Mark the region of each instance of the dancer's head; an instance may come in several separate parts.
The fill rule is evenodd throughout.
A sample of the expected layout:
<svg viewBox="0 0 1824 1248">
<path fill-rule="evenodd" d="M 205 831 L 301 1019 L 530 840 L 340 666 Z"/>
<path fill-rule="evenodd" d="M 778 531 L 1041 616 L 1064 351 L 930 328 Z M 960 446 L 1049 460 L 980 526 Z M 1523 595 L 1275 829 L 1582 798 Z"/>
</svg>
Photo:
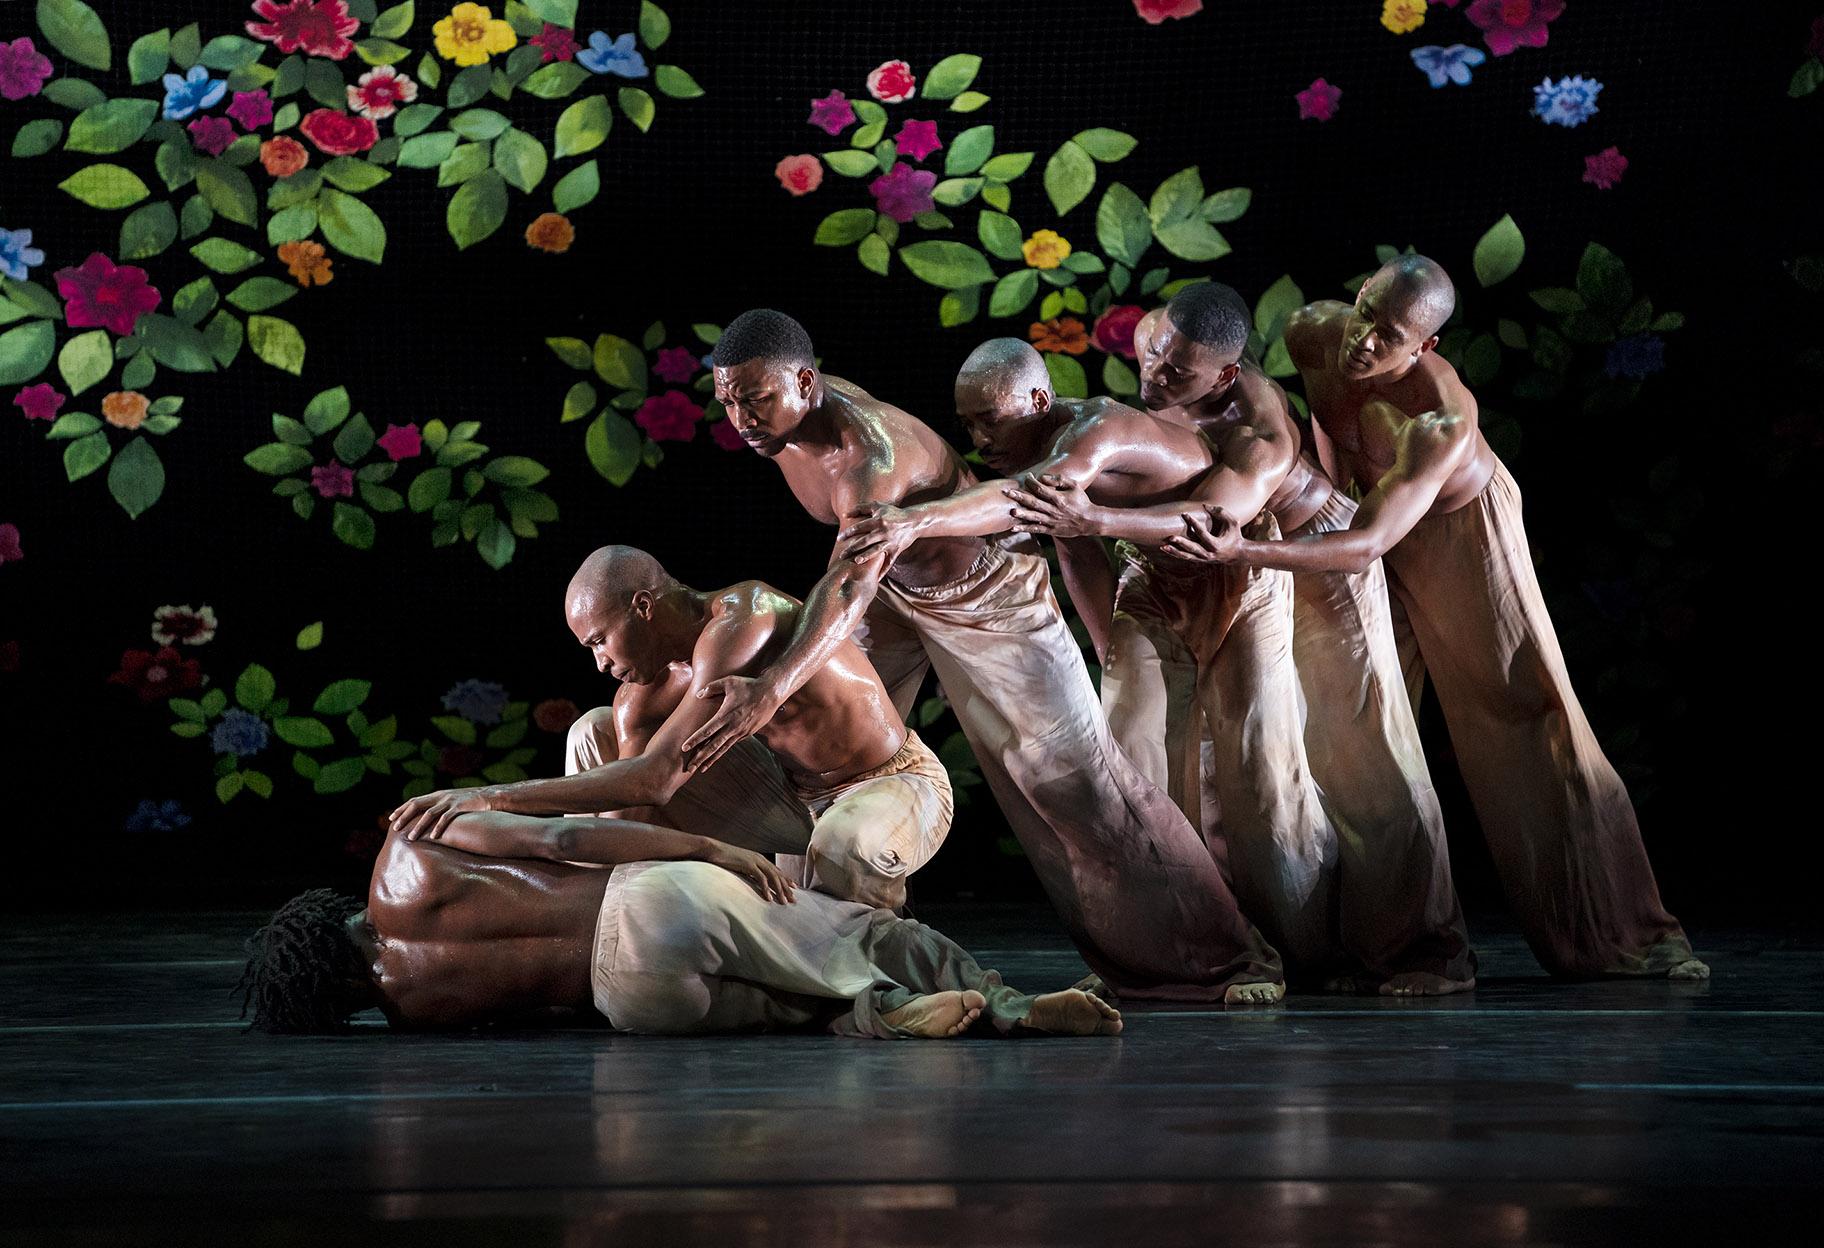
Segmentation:
<svg viewBox="0 0 1824 1248">
<path fill-rule="evenodd" d="M 990 339 L 977 347 L 966 359 L 955 381 L 956 413 L 985 462 L 1003 472 L 1015 472 L 1030 465 L 1042 456 L 1047 425 L 1045 417 L 1056 401 L 1049 374 L 1040 354 L 1027 342 L 1010 337 Z"/>
<path fill-rule="evenodd" d="M 647 552 L 626 545 L 603 546 L 590 554 L 574 574 L 565 595 L 566 621 L 579 642 L 591 651 L 599 670 L 633 684 L 652 684 L 662 679 L 671 664 L 689 659 L 696 633 L 689 627 L 680 599 L 689 592 Z"/>
<path fill-rule="evenodd" d="M 1179 291 L 1161 311 L 1143 319 L 1135 338 L 1139 357 L 1142 402 L 1151 410 L 1160 410 L 1191 403 L 1226 391 L 1235 381 L 1249 339 L 1250 317 L 1245 301 L 1229 286 L 1214 282 L 1198 282 Z"/>
<path fill-rule="evenodd" d="M 1337 366 L 1346 378 L 1357 381 L 1406 370 L 1437 345 L 1438 333 L 1455 310 L 1455 287 L 1441 266 L 1423 255 L 1402 255 L 1376 270 L 1363 284 L 1345 325 L 1343 338 L 1338 351 Z"/>
<path fill-rule="evenodd" d="M 379 1002 L 370 967 L 356 942 L 354 926 L 364 920 L 363 900 L 326 889 L 309 890 L 288 902 L 246 942 L 247 963 L 236 991 L 243 997 L 242 1017 L 252 1010 L 251 1027 L 271 1033 L 318 1034 L 346 1030 L 348 1017 Z"/>
<path fill-rule="evenodd" d="M 821 385 L 811 339 L 801 324 L 783 312 L 765 308 L 745 311 L 725 328 L 715 346 L 711 360 L 716 398 L 724 404 L 728 418 L 746 443 L 764 456 L 773 457 L 786 445 L 807 414 L 821 401 Z"/>
</svg>

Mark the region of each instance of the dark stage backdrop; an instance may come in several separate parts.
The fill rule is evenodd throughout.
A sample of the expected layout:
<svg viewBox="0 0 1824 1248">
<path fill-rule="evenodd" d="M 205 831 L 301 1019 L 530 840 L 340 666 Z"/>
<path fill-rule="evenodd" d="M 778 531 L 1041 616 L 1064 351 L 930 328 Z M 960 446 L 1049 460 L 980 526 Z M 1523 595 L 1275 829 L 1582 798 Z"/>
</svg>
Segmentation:
<svg viewBox="0 0 1824 1248">
<path fill-rule="evenodd" d="M 276 900 L 295 886 L 363 877 L 382 813 L 409 787 L 556 771 L 566 716 L 612 694 L 562 625 L 560 592 L 578 559 L 607 540 L 644 545 L 699 587 L 757 576 L 802 595 L 821 571 L 833 534 L 804 517 L 769 464 L 720 444 L 699 361 L 716 327 L 754 304 L 787 308 L 806 323 L 826 364 L 961 438 L 948 403 L 954 367 L 989 334 L 1042 337 L 1061 390 L 1131 389 L 1131 318 L 1187 279 L 1216 276 L 1257 302 L 1261 352 L 1279 372 L 1278 325 L 1301 300 L 1338 297 L 1388 249 L 1419 248 L 1453 271 L 1463 298 L 1444 348 L 1476 384 L 1491 435 L 1526 491 L 1533 553 L 1591 720 L 1632 787 L 1669 904 L 1690 921 L 1809 914 L 1810 712 L 1819 691 L 1789 567 L 1811 538 L 1824 245 L 1816 196 L 1820 29 L 1806 5 L 1576 0 L 1530 6 L 1540 47 L 1505 43 L 1483 3 L 1141 1 L 853 4 L 580 2 L 377 5 L 371 0 L 206 5 L 0 0 L 0 230 L 0 310 L 0 692 L 14 900 L 56 906 L 188 898 Z M 1025 897 L 1036 891 L 940 702 L 921 712 L 969 796 L 944 854 L 920 878 L 926 896 Z M 1452 852 L 1471 908 L 1499 904 L 1435 705 L 1425 707 L 1426 741 L 1452 816 Z"/>
</svg>

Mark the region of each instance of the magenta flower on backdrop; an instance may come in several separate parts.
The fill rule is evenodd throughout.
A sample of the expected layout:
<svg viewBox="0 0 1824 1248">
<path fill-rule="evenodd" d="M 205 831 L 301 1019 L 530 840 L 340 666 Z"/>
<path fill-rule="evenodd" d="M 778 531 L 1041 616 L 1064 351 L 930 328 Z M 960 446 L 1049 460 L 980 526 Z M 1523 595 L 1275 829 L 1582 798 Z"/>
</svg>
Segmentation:
<svg viewBox="0 0 1824 1248">
<path fill-rule="evenodd" d="M 419 426 L 415 422 L 403 425 L 389 423 L 385 432 L 376 440 L 376 444 L 386 453 L 391 461 L 396 462 L 415 457 L 422 453 L 423 445 Z"/>
<path fill-rule="evenodd" d="M 187 128 L 197 149 L 211 156 L 218 156 L 234 142 L 236 134 L 232 123 L 224 117 L 208 116 L 189 122 Z"/>
<path fill-rule="evenodd" d="M 63 395 L 48 383 L 41 382 L 21 389 L 14 397 L 13 403 L 21 409 L 26 420 L 54 420 L 59 410 L 67 400 L 67 396 Z"/>
<path fill-rule="evenodd" d="M 246 30 L 256 38 L 276 45 L 279 52 L 288 54 L 302 50 L 308 55 L 343 61 L 355 48 L 350 38 L 359 28 L 359 20 L 349 15 L 345 0 L 292 0 L 289 4 L 275 0 L 254 0 L 253 10 L 265 22 L 246 22 Z"/>
<path fill-rule="evenodd" d="M 1320 77 L 1314 80 L 1310 86 L 1296 94 L 1300 119 L 1330 120 L 1335 116 L 1342 91 Z"/>
<path fill-rule="evenodd" d="M 854 109 L 844 93 L 838 90 L 832 90 L 827 97 L 812 101 L 811 112 L 807 122 L 822 129 L 833 137 L 856 121 Z"/>
<path fill-rule="evenodd" d="M 691 349 L 686 347 L 671 347 L 660 350 L 652 369 L 653 373 L 671 384 L 681 384 L 690 380 L 698 372 L 699 365 L 697 357 Z"/>
<path fill-rule="evenodd" d="M 232 104 L 224 112 L 244 129 L 251 132 L 265 126 L 273 120 L 274 112 L 270 96 L 264 89 L 251 92 L 235 92 Z"/>
<path fill-rule="evenodd" d="M 1628 159 L 1620 153 L 1617 147 L 1612 146 L 1601 152 L 1585 157 L 1585 169 L 1582 180 L 1603 189 L 1610 189 L 1620 181 L 1629 164 Z"/>
<path fill-rule="evenodd" d="M 915 170 L 908 164 L 895 164 L 891 171 L 870 183 L 869 189 L 875 198 L 878 210 L 899 223 L 910 222 L 921 213 L 934 210 L 932 192 L 937 180 L 935 172 L 927 170 Z"/>
<path fill-rule="evenodd" d="M 1139 16 L 1149 24 L 1158 25 L 1169 19 L 1182 19 L 1200 12 L 1203 7 L 1202 0 L 1133 0 L 1134 7 Z"/>
<path fill-rule="evenodd" d="M 0 96 L 8 100 L 18 100 L 39 94 L 45 81 L 53 75 L 53 66 L 50 60 L 39 52 L 31 38 L 22 36 L 8 42 L 0 42 Z"/>
<path fill-rule="evenodd" d="M 1466 11 L 1467 18 L 1483 31 L 1485 41 L 1494 56 L 1505 56 L 1522 46 L 1545 47 L 1548 41 L 1548 24 L 1564 12 L 1566 0 L 1473 0 Z"/>
<path fill-rule="evenodd" d="M 697 423 L 702 414 L 702 408 L 693 403 L 687 395 L 677 390 L 670 390 L 647 398 L 636 411 L 634 417 L 635 423 L 656 441 L 690 441 L 694 436 Z"/>
<path fill-rule="evenodd" d="M 23 557 L 20 541 L 19 529 L 12 523 L 0 524 L 0 563 L 20 561 Z"/>
<path fill-rule="evenodd" d="M 711 437 L 716 446 L 726 451 L 735 451 L 743 449 L 746 444 L 731 421 L 725 419 L 711 424 Z"/>
<path fill-rule="evenodd" d="M 528 44 L 541 49 L 541 63 L 549 63 L 555 60 L 569 61 L 573 59 L 581 46 L 576 39 L 574 30 L 545 22 L 541 31 L 528 39 Z"/>
<path fill-rule="evenodd" d="M 354 492 L 354 473 L 352 469 L 338 462 L 333 461 L 326 464 L 313 466 L 311 470 L 311 481 L 318 494 L 323 498 L 350 497 Z"/>
<path fill-rule="evenodd" d="M 922 162 L 928 155 L 944 146 L 938 135 L 935 121 L 906 120 L 895 136 L 897 154 Z"/>
<path fill-rule="evenodd" d="M 162 301 L 162 295 L 148 283 L 146 270 L 136 266 L 115 264 L 100 252 L 91 254 L 80 266 L 59 270 L 55 275 L 58 292 L 66 301 L 65 318 L 70 328 L 103 327 L 120 336 L 130 335 L 139 317 L 156 309 Z"/>
</svg>

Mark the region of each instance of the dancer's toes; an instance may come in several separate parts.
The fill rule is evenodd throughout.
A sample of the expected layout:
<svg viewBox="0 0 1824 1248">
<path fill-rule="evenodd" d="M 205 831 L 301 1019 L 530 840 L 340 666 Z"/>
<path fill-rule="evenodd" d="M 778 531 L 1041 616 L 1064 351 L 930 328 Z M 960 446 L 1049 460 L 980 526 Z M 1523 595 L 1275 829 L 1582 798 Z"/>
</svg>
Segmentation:
<svg viewBox="0 0 1824 1248">
<path fill-rule="evenodd" d="M 1284 982 L 1255 982 L 1231 984 L 1224 994 L 1224 1005 L 1267 1005 L 1279 1002 L 1285 995 Z"/>
</svg>

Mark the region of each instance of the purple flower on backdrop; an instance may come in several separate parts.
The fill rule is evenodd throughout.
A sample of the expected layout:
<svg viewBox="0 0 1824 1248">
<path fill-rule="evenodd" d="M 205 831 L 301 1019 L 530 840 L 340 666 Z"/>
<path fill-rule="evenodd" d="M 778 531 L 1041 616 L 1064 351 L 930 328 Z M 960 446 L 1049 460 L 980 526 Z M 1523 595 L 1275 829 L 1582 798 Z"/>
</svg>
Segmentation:
<svg viewBox="0 0 1824 1248">
<path fill-rule="evenodd" d="M 477 724 L 491 725 L 500 723 L 509 698 L 507 689 L 498 683 L 469 678 L 453 686 L 442 696 L 442 706 Z"/>
<path fill-rule="evenodd" d="M 1330 120 L 1335 116 L 1342 92 L 1320 76 L 1306 88 L 1295 94 L 1301 120 L 1314 119 L 1322 122 Z"/>
<path fill-rule="evenodd" d="M 669 347 L 659 351 L 652 370 L 655 375 L 672 384 L 682 384 L 690 380 L 698 370 L 697 356 L 688 347 Z"/>
<path fill-rule="evenodd" d="M 895 164 L 891 171 L 870 183 L 869 189 L 875 198 L 878 210 L 896 221 L 903 223 L 911 221 L 920 214 L 935 209 L 932 194 L 937 178 L 935 172 L 927 170 L 915 170 L 908 164 Z"/>
<path fill-rule="evenodd" d="M 807 122 L 822 129 L 833 137 L 857 120 L 855 111 L 844 93 L 833 89 L 825 98 L 812 101 L 812 110 Z"/>
<path fill-rule="evenodd" d="M 1564 77 L 1555 83 L 1548 77 L 1535 89 L 1534 113 L 1544 122 L 1572 128 L 1582 124 L 1599 111 L 1595 100 L 1603 88 L 1601 81 L 1579 75 Z"/>
<path fill-rule="evenodd" d="M 1472 68 L 1483 64 L 1488 58 L 1483 51 L 1460 44 L 1445 47 L 1429 46 L 1414 48 L 1410 54 L 1414 62 L 1427 76 L 1433 88 L 1443 88 L 1448 82 L 1466 86 L 1470 83 Z"/>
<path fill-rule="evenodd" d="M 271 122 L 274 116 L 271 98 L 264 89 L 251 92 L 235 92 L 233 103 L 226 111 L 227 116 L 235 120 L 247 131 L 254 131 Z"/>
<path fill-rule="evenodd" d="M 1545 47 L 1548 41 L 1548 24 L 1565 12 L 1565 0 L 1473 0 L 1466 12 L 1467 19 L 1483 30 L 1485 40 L 1494 56 L 1506 56 L 1520 47 Z"/>
<path fill-rule="evenodd" d="M 319 495 L 324 498 L 351 497 L 354 492 L 355 477 L 352 469 L 336 461 L 332 461 L 326 464 L 313 466 L 311 470 L 311 483 Z"/>
<path fill-rule="evenodd" d="M 895 136 L 897 154 L 922 162 L 927 156 L 943 147 L 935 121 L 906 120 Z"/>
<path fill-rule="evenodd" d="M 211 743 L 216 753 L 245 758 L 261 752 L 270 742 L 269 727 L 257 716 L 239 707 L 228 709 L 211 734 Z"/>
<path fill-rule="evenodd" d="M 1604 366 L 1604 373 L 1611 379 L 1643 380 L 1664 370 L 1664 340 L 1654 334 L 1635 334 L 1618 340 L 1610 347 Z"/>
<path fill-rule="evenodd" d="M 21 36 L 9 42 L 0 42 L 0 96 L 8 100 L 18 100 L 39 94 L 44 82 L 53 74 L 53 66 L 49 59 L 38 52 L 32 38 Z"/>
<path fill-rule="evenodd" d="M 232 123 L 224 117 L 206 116 L 189 122 L 187 128 L 197 149 L 211 156 L 218 156 L 234 142 L 236 134 Z"/>
<path fill-rule="evenodd" d="M 181 802 L 173 800 L 161 801 L 142 800 L 125 821 L 124 830 L 130 834 L 160 833 L 176 831 L 189 825 L 193 820 Z"/>
</svg>

